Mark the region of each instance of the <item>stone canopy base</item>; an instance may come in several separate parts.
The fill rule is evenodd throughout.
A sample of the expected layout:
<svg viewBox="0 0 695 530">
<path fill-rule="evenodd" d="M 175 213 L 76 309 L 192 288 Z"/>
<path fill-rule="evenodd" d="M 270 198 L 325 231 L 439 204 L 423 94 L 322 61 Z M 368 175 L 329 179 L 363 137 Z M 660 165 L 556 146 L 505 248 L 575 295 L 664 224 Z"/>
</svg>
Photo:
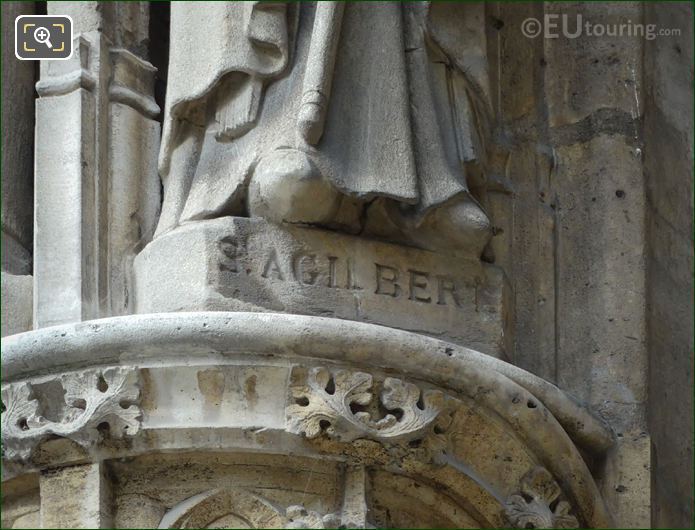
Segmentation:
<svg viewBox="0 0 695 530">
<path fill-rule="evenodd" d="M 558 528 L 611 526 L 611 521 L 587 462 L 602 455 L 613 443 L 612 433 L 598 420 L 554 386 L 514 366 L 450 342 L 370 324 L 329 318 L 268 313 L 199 312 L 119 317 L 47 328 L 3 339 L 2 435 L 5 508 L 3 527 L 36 523 L 48 527 L 118 526 L 127 528 L 350 527 L 514 527 Z"/>
</svg>

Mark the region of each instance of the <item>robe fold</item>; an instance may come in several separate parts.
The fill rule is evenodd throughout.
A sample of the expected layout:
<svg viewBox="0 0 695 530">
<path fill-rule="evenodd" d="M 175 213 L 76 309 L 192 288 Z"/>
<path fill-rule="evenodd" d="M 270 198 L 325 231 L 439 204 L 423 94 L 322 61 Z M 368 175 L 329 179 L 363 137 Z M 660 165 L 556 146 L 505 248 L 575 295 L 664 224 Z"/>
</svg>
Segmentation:
<svg viewBox="0 0 695 530">
<path fill-rule="evenodd" d="M 302 85 L 316 8 L 312 3 L 292 4 L 256 2 L 173 2 L 171 9 L 171 53 L 159 171 L 166 186 L 170 177 L 187 180 L 179 222 L 242 213 L 244 192 L 257 161 L 277 148 L 294 148 L 308 152 L 319 169 L 341 192 L 365 200 L 381 196 L 396 200 L 422 212 L 467 191 L 457 120 L 471 121 L 471 115 L 457 116 L 455 112 L 467 112 L 467 104 L 457 105 L 451 89 L 450 68 L 436 53 L 426 34 L 427 3 L 369 2 L 345 5 L 323 135 L 317 146 L 308 146 L 297 132 L 296 120 L 302 99 Z M 188 135 L 198 135 L 199 141 L 186 144 L 197 163 L 171 167 L 171 153 L 182 145 Z"/>
</svg>

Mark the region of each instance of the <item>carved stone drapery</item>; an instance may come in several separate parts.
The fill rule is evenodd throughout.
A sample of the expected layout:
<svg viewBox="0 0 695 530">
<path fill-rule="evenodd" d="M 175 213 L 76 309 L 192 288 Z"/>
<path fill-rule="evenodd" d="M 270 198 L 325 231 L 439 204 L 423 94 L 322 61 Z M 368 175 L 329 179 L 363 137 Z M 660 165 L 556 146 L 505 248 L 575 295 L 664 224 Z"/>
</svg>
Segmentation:
<svg viewBox="0 0 695 530">
<path fill-rule="evenodd" d="M 471 163 L 483 168 L 490 110 L 483 30 L 466 32 L 466 46 L 453 45 L 443 35 L 450 31 L 441 20 L 466 18 L 466 9 L 419 2 L 384 2 L 368 6 L 335 2 L 270 2 L 203 4 L 173 3 L 171 11 L 171 48 L 160 165 L 165 197 L 156 235 L 163 235 L 182 223 L 216 218 L 226 215 L 261 217 L 271 221 L 328 226 L 351 233 L 364 232 L 426 248 L 461 253 L 478 258 L 491 235 L 490 220 L 470 191 L 463 165 Z"/>
</svg>

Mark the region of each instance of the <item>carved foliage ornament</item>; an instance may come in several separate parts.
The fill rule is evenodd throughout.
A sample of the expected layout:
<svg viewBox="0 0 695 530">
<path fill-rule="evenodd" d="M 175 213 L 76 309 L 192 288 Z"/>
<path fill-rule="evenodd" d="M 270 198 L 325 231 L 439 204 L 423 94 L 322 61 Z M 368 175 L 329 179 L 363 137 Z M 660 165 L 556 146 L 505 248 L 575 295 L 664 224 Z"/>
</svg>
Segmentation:
<svg viewBox="0 0 695 530">
<path fill-rule="evenodd" d="M 288 522 L 284 527 L 294 529 L 316 529 L 339 528 L 341 524 L 341 519 L 339 515 L 332 513 L 323 515 L 315 511 L 309 510 L 300 505 L 293 505 L 286 508 L 286 515 Z"/>
<path fill-rule="evenodd" d="M 546 469 L 538 467 L 530 471 L 522 478 L 520 486 L 520 493 L 512 495 L 508 498 L 505 504 L 505 512 L 512 525 L 517 528 L 579 528 L 579 522 L 570 512 L 570 505 L 566 501 L 560 500 L 561 490 L 557 483 Z"/>
<path fill-rule="evenodd" d="M 330 437 L 343 442 L 349 442 L 359 438 L 367 438 L 382 442 L 398 443 L 409 441 L 424 436 L 440 414 L 447 406 L 447 398 L 442 392 L 434 390 L 421 391 L 416 385 L 398 379 L 387 377 L 379 394 L 380 404 L 373 403 L 374 392 L 372 375 L 366 373 L 337 370 L 332 373 L 327 368 L 317 367 L 306 371 L 302 368 L 293 370 L 293 382 L 290 389 L 292 403 L 286 409 L 288 431 L 303 435 L 310 439 L 315 438 L 324 432 Z"/>
<path fill-rule="evenodd" d="M 9 460 L 26 460 L 39 443 L 52 436 L 67 438 L 87 448 L 107 435 L 112 438 L 135 435 L 140 429 L 141 410 L 138 405 L 139 393 L 136 370 L 121 368 L 109 368 L 102 371 L 90 371 L 63 374 L 52 379 L 38 383 L 29 381 L 8 384 L 2 388 L 2 399 L 4 411 L 2 415 L 2 441 L 4 457 Z"/>
</svg>

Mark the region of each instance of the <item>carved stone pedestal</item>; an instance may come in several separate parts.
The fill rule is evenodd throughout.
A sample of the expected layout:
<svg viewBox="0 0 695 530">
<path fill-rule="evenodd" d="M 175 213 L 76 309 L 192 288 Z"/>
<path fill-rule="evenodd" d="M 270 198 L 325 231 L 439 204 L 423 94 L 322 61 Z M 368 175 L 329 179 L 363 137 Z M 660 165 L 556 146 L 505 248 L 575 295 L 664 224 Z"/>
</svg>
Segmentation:
<svg viewBox="0 0 695 530">
<path fill-rule="evenodd" d="M 2 427 L 6 505 L 3 526 L 19 525 L 37 511 L 44 527 L 157 527 L 161 528 L 240 527 L 483 527 L 558 528 L 611 526 L 611 520 L 587 463 L 587 454 L 599 457 L 612 445 L 612 435 L 603 424 L 553 386 L 512 365 L 449 342 L 370 324 L 327 318 L 269 313 L 197 312 L 118 317 L 48 328 L 3 339 L 4 373 Z"/>
<path fill-rule="evenodd" d="M 271 224 L 261 219 L 227 217 L 185 225 L 154 240 L 138 256 L 135 262 L 136 312 L 221 310 L 226 311 L 269 311 L 332 317 L 374 323 L 435 336 L 474 348 L 499 357 L 503 353 L 507 321 L 504 309 L 508 304 L 503 276 L 500 269 L 476 259 L 469 259 L 317 229 Z"/>
</svg>

